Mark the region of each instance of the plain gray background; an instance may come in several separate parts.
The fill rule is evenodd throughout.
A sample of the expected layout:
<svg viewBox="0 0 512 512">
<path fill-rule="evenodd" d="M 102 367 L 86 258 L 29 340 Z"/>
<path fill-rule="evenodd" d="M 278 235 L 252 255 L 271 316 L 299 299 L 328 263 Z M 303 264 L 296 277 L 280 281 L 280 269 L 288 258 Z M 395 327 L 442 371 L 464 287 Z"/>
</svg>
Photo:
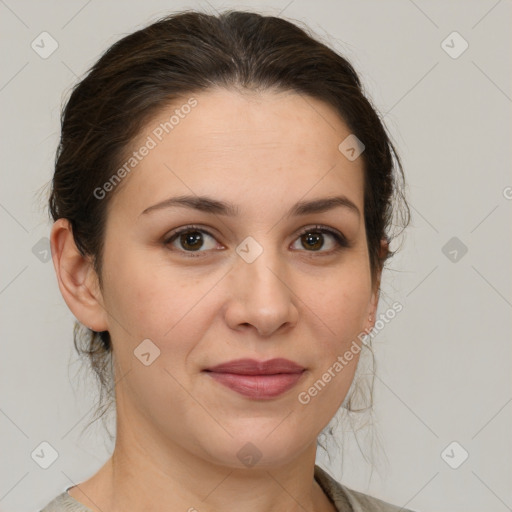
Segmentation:
<svg viewBox="0 0 512 512">
<path fill-rule="evenodd" d="M 113 42 L 162 15 L 188 7 L 211 13 L 229 8 L 247 9 L 304 22 L 325 42 L 348 58 L 360 74 L 373 101 L 384 117 L 404 164 L 413 219 L 404 239 L 403 247 L 384 273 L 380 312 L 397 300 L 405 307 L 374 339 L 377 369 L 372 436 L 362 430 L 358 441 L 351 433 L 338 433 L 343 446 L 343 472 L 340 457 L 333 452 L 332 465 L 320 450 L 317 462 L 348 486 L 402 506 L 423 511 L 512 511 L 512 467 L 511 310 L 512 304 L 510 211 L 512 207 L 511 144 L 511 2 L 503 0 L 459 1 L 359 1 L 291 0 L 262 2 L 178 1 L 0 1 L 0 30 L 3 37 L 0 80 L 2 179 L 0 214 L 3 245 L 0 290 L 2 340 L 0 418 L 1 437 L 0 510 L 8 511 L 36 510 L 66 488 L 89 477 L 105 462 L 112 447 L 99 424 L 81 434 L 94 405 L 95 389 L 75 357 L 72 341 L 72 318 L 58 290 L 45 238 L 51 229 L 37 191 L 50 180 L 59 133 L 59 110 L 71 87 Z M 30 455 L 45 441 L 55 448 L 59 456 L 47 470 L 40 467 Z M 55 52 L 43 59 L 30 45 L 44 37 L 47 52 L 52 46 L 46 32 L 59 44 Z M 373 469 L 359 450 L 358 442 L 366 455 L 374 453 Z"/>
</svg>

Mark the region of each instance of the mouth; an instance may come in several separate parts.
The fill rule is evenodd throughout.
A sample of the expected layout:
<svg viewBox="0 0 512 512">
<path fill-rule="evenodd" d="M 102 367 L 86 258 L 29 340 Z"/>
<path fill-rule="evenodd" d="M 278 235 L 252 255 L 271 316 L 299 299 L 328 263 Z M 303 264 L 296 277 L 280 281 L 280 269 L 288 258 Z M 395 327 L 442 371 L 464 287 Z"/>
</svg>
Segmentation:
<svg viewBox="0 0 512 512">
<path fill-rule="evenodd" d="M 302 377 L 303 373 L 286 373 L 270 375 L 247 375 L 227 373 L 206 372 L 214 380 L 236 392 L 246 397 L 257 399 L 272 399 L 284 393 L 294 387 Z"/>
<path fill-rule="evenodd" d="M 281 358 L 265 361 L 259 361 L 248 359 L 241 359 L 228 362 L 203 370 L 208 375 L 217 382 L 246 397 L 254 399 L 272 399 L 284 393 L 294 387 L 302 377 L 306 369 L 295 362 Z"/>
<path fill-rule="evenodd" d="M 208 371 L 218 373 L 230 373 L 244 375 L 272 375 L 280 374 L 301 373 L 306 369 L 296 362 L 283 358 L 276 358 L 265 361 L 260 361 L 245 358 L 247 359 L 239 359 L 226 362 L 217 365 L 206 369 Z"/>
</svg>

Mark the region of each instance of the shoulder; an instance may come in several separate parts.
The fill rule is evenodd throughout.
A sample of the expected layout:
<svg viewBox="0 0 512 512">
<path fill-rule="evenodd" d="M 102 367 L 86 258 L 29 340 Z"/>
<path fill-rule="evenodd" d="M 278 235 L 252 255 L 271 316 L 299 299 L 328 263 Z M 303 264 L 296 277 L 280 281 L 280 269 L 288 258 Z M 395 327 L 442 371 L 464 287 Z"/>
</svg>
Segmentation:
<svg viewBox="0 0 512 512">
<path fill-rule="evenodd" d="M 329 497 L 334 503 L 338 512 L 414 512 L 414 511 L 386 502 L 366 494 L 351 489 L 341 484 L 320 467 L 315 465 L 315 478 Z"/>
<path fill-rule="evenodd" d="M 412 510 L 397 506 L 360 492 L 356 491 L 345 486 L 337 481 L 321 468 L 315 465 L 315 478 L 329 498 L 334 502 L 336 509 L 340 512 L 415 512 Z M 89 508 L 77 501 L 65 491 L 57 496 L 44 507 L 40 512 L 92 512 Z"/>
<path fill-rule="evenodd" d="M 66 492 L 63 492 L 57 496 L 44 507 L 40 512 L 92 512 L 89 508 L 77 501 Z"/>
<path fill-rule="evenodd" d="M 408 512 L 414 512 L 414 511 L 395 505 L 389 503 L 368 495 L 348 488 L 342 485 L 343 490 L 348 497 L 355 512 Z"/>
</svg>

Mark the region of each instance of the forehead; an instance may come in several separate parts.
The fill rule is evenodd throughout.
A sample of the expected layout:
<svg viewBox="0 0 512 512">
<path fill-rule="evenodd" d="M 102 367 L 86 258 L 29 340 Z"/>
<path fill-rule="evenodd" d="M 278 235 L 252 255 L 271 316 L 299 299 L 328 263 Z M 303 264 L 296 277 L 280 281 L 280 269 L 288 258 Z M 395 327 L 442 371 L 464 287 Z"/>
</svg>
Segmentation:
<svg viewBox="0 0 512 512">
<path fill-rule="evenodd" d="M 178 193 L 214 195 L 236 202 L 243 198 L 246 203 L 253 197 L 260 205 L 265 196 L 268 201 L 282 201 L 284 192 L 296 201 L 308 193 L 312 196 L 325 195 L 336 190 L 348 196 L 363 210 L 363 158 L 350 161 L 337 148 L 351 131 L 332 107 L 317 99 L 290 91 L 243 92 L 223 89 L 214 89 L 184 97 L 161 109 L 146 125 L 129 149 L 128 156 L 134 152 L 138 154 L 136 162 L 113 199 L 117 202 L 129 202 L 131 206 L 143 209 L 150 203 Z"/>
</svg>

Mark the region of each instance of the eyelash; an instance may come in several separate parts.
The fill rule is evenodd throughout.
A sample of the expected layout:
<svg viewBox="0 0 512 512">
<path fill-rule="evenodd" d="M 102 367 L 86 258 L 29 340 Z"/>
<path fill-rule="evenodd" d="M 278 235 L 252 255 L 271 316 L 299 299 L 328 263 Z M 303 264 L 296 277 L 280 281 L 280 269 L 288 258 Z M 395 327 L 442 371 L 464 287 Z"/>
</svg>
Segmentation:
<svg viewBox="0 0 512 512">
<path fill-rule="evenodd" d="M 338 247 L 330 251 L 309 251 L 305 250 L 305 252 L 326 256 L 328 256 L 338 252 L 343 249 L 350 248 L 351 245 L 342 233 L 322 225 L 316 225 L 304 228 L 299 233 L 297 239 L 308 233 L 330 234 L 333 237 Z M 216 238 L 205 229 L 195 225 L 187 225 L 175 231 L 166 237 L 164 241 L 164 245 L 167 246 L 184 233 L 197 231 L 207 235 L 214 239 Z M 188 257 L 202 257 L 207 256 L 208 251 L 192 251 L 178 250 L 178 252 L 184 253 Z"/>
</svg>

